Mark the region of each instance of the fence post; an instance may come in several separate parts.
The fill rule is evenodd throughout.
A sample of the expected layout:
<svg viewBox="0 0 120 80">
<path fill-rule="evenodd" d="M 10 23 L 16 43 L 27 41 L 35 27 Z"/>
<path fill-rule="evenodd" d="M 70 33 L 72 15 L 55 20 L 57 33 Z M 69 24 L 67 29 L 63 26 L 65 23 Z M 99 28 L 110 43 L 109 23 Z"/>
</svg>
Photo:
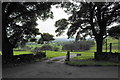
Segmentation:
<svg viewBox="0 0 120 80">
<path fill-rule="evenodd" d="M 106 53 L 107 51 L 107 38 L 106 40 Z"/>
<path fill-rule="evenodd" d="M 110 43 L 110 52 L 112 52 L 112 43 Z"/>
<path fill-rule="evenodd" d="M 67 51 L 66 57 L 66 61 L 70 61 L 70 51 Z"/>
<path fill-rule="evenodd" d="M 118 39 L 118 53 L 120 53 L 120 45 L 119 47 L 120 43 L 120 36 Z"/>
</svg>

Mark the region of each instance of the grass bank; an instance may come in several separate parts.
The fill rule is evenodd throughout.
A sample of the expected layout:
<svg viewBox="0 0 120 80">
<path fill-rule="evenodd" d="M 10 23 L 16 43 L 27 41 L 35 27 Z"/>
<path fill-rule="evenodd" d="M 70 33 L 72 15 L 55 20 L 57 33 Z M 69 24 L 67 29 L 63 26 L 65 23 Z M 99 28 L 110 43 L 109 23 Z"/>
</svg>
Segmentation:
<svg viewBox="0 0 120 80">
<path fill-rule="evenodd" d="M 120 66 L 120 63 L 111 62 L 105 61 L 99 61 L 90 60 L 86 61 L 66 61 L 65 63 L 69 65 L 76 66 Z"/>
</svg>

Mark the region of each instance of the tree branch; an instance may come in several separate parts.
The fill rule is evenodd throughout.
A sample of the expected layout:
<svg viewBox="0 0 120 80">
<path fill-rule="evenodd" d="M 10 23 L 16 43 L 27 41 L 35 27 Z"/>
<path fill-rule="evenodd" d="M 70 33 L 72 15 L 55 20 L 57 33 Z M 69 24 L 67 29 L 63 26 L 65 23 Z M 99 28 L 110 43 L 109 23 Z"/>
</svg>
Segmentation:
<svg viewBox="0 0 120 80">
<path fill-rule="evenodd" d="M 90 19 L 90 23 L 92 31 L 94 36 L 97 36 L 97 32 L 96 32 L 94 27 L 95 27 L 93 22 L 94 10 L 96 6 L 95 4 L 92 9 L 92 5 L 90 8 L 90 16 L 91 14 Z"/>
<path fill-rule="evenodd" d="M 112 14 L 108 15 L 108 18 L 107 16 L 105 21 L 107 21 L 114 16 L 114 14 L 116 10 L 120 9 L 120 4 L 118 5 L 117 5 L 111 13 Z"/>
</svg>

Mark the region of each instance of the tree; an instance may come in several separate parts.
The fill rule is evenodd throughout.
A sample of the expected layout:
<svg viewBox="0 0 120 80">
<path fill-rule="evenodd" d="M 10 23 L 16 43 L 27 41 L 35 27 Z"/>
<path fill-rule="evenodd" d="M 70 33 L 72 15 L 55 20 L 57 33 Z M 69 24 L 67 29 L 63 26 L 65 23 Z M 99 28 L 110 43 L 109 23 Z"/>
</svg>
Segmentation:
<svg viewBox="0 0 120 80">
<path fill-rule="evenodd" d="M 80 40 L 81 39 L 86 39 L 84 38 L 88 36 L 88 35 L 95 39 L 97 46 L 97 50 L 95 51 L 100 52 L 102 52 L 102 48 L 103 40 L 108 36 L 107 34 L 108 30 L 108 26 L 112 25 L 114 23 L 119 23 L 120 15 L 119 16 L 120 12 L 120 2 L 79 2 L 81 3 L 77 2 L 73 2 L 75 3 L 69 2 L 65 2 L 60 6 L 64 8 L 66 13 L 71 14 L 71 16 L 67 19 L 63 19 L 56 21 L 55 25 L 57 28 L 56 33 L 57 31 L 58 35 L 61 35 L 64 31 L 66 29 L 68 29 L 67 36 L 68 34 L 68 38 L 69 38 L 76 34 L 76 41 Z"/>
<path fill-rule="evenodd" d="M 47 3 L 48 2 L 38 2 L 40 3 L 36 2 L 3 2 L 2 5 L 2 44 L 3 42 L 2 47 L 2 52 L 3 64 L 5 60 L 5 62 L 13 61 L 10 59 L 12 59 L 13 53 L 13 48 L 14 48 L 20 45 L 23 45 L 32 38 L 39 34 L 39 29 L 36 28 L 37 23 L 36 22 L 36 21 L 38 18 L 42 20 L 45 20 L 50 17 L 51 18 L 53 17 L 52 12 L 50 10 L 52 4 L 55 4 L 51 2 Z"/>
<path fill-rule="evenodd" d="M 53 38 L 54 36 L 48 33 L 44 33 L 40 35 L 42 36 L 41 37 L 38 42 L 39 43 L 43 44 L 44 43 L 49 43 L 49 41 L 52 41 L 56 39 Z"/>
<path fill-rule="evenodd" d="M 118 25 L 113 27 L 112 27 L 108 30 L 109 36 L 114 37 L 112 38 L 119 39 L 120 37 L 120 25 Z"/>
</svg>

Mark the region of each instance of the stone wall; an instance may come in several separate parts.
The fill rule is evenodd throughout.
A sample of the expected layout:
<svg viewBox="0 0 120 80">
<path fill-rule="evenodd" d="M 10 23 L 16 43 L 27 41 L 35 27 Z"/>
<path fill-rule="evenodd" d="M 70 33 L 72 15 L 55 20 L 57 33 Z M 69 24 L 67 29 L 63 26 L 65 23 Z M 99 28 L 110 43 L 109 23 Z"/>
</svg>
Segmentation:
<svg viewBox="0 0 120 80">
<path fill-rule="evenodd" d="M 107 61 L 116 62 L 120 62 L 120 53 L 116 53 L 106 52 L 99 53 L 95 52 L 95 60 L 100 60 Z"/>
</svg>

